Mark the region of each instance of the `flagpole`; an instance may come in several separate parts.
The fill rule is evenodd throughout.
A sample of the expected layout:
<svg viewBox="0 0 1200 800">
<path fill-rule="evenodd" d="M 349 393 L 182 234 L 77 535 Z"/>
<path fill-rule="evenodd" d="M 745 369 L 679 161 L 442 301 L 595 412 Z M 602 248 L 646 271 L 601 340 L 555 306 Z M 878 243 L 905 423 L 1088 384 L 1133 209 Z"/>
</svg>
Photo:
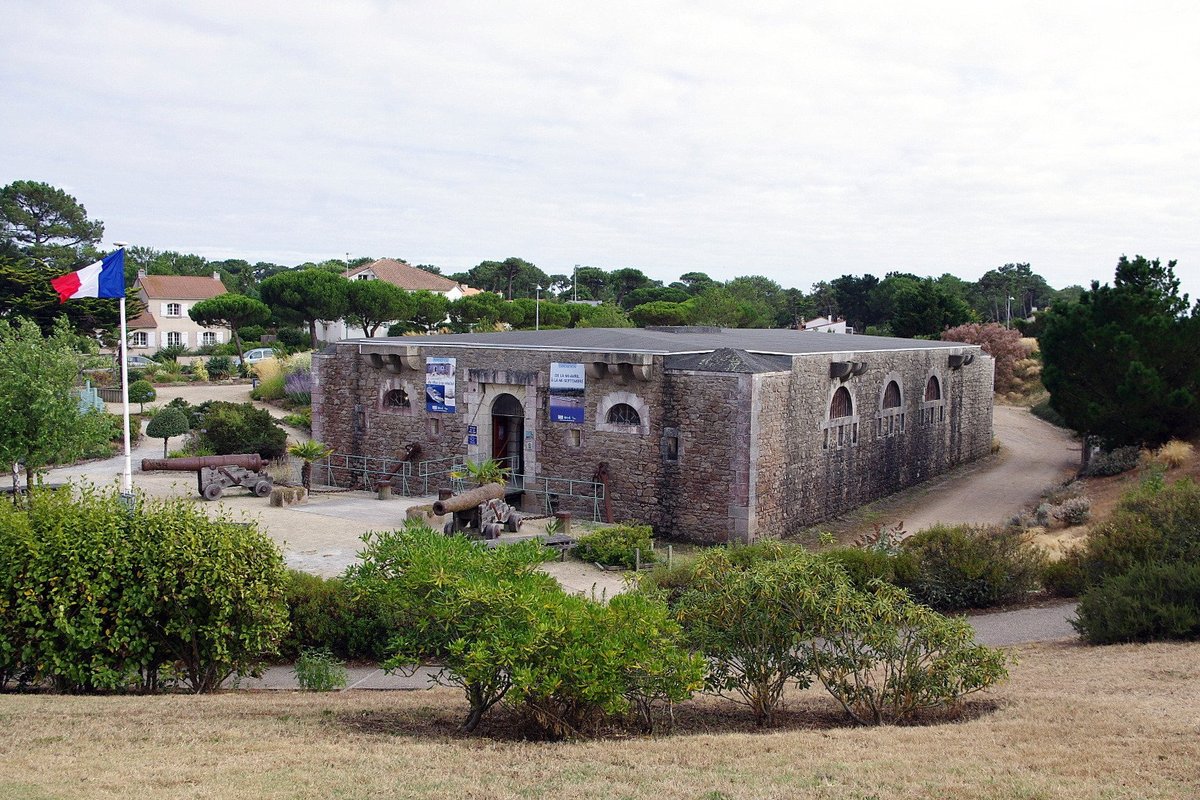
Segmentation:
<svg viewBox="0 0 1200 800">
<path fill-rule="evenodd" d="M 128 497 L 132 496 L 131 440 L 130 433 L 130 417 L 128 383 L 128 345 L 126 315 L 126 299 L 123 291 L 119 299 L 120 335 L 120 341 L 118 350 L 121 366 L 121 374 L 123 414 L 124 463 L 122 482 L 122 495 Z M 125 243 L 114 243 L 120 249 L 124 251 Z"/>
</svg>

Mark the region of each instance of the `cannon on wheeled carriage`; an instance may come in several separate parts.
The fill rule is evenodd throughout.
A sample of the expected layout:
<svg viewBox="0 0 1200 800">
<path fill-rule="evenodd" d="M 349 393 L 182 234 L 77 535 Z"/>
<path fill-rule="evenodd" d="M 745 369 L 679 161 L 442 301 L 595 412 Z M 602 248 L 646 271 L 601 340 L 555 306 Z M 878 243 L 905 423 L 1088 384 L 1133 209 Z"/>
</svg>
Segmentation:
<svg viewBox="0 0 1200 800">
<path fill-rule="evenodd" d="M 237 486 L 245 487 L 258 497 L 265 497 L 271 493 L 273 486 L 272 478 L 265 472 L 266 463 L 258 453 L 214 456 L 155 459 L 142 459 L 142 471 L 164 470 L 169 471 L 196 471 L 199 494 L 206 500 L 215 500 L 220 497 L 224 489 Z"/>
<path fill-rule="evenodd" d="M 518 532 L 523 521 L 521 513 L 504 501 L 506 489 L 502 484 L 490 483 L 483 486 L 433 502 L 433 512 L 438 515 L 452 514 L 451 519 L 445 523 L 444 532 L 448 535 L 460 532 L 476 532 L 486 539 L 497 539 L 503 531 Z"/>
</svg>

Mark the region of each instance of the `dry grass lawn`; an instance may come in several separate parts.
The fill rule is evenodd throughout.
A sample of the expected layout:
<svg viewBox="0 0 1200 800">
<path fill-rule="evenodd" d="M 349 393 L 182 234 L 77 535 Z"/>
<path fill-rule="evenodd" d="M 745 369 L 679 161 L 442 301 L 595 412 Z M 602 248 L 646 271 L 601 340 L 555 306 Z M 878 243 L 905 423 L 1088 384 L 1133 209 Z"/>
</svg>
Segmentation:
<svg viewBox="0 0 1200 800">
<path fill-rule="evenodd" d="M 0 798 L 654 798 L 1146 798 L 1197 798 L 1200 789 L 1200 643 L 1095 648 L 1059 643 L 1018 648 L 1011 681 L 986 696 L 968 721 L 925 727 L 852 728 L 831 724 L 831 702 L 815 690 L 794 695 L 783 727 L 763 733 L 746 728 L 744 718 L 706 700 L 680 710 L 681 731 L 671 736 L 557 744 L 514 741 L 500 717 L 487 738 L 460 738 L 451 733 L 464 704 L 452 690 L 405 693 L 347 692 L 332 695 L 236 692 L 212 696 L 106 697 L 0 695 Z"/>
</svg>

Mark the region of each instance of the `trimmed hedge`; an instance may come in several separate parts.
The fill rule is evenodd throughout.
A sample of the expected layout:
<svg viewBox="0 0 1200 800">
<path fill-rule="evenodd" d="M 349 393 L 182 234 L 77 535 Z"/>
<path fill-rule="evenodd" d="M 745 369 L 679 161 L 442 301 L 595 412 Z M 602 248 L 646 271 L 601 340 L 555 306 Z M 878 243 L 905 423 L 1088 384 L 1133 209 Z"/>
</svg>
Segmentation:
<svg viewBox="0 0 1200 800">
<path fill-rule="evenodd" d="M 1200 638 L 1200 564 L 1177 561 L 1169 563 L 1152 563 L 1136 565 L 1124 573 L 1104 579 L 1100 584 L 1090 589 L 1081 597 L 1074 626 L 1088 642 L 1095 644 Z"/>
<path fill-rule="evenodd" d="M 641 564 L 653 563 L 657 558 L 653 548 L 651 527 L 647 525 L 622 524 L 602 528 L 581 536 L 573 551 L 574 555 L 583 560 L 607 566 L 618 566 L 633 570 L 637 564 L 635 551 L 640 550 Z"/>
</svg>

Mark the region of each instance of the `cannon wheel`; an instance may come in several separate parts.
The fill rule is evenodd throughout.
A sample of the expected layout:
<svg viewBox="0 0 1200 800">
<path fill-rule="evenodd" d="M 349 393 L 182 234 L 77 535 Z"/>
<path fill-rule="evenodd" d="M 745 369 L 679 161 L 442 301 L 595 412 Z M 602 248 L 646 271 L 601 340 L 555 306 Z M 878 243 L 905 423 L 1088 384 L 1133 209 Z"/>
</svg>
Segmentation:
<svg viewBox="0 0 1200 800">
<path fill-rule="evenodd" d="M 222 487 L 216 483 L 210 483 L 203 488 L 202 496 L 207 500 L 212 501 L 218 499 L 222 493 Z"/>
<path fill-rule="evenodd" d="M 269 496 L 273 488 L 272 482 L 268 480 L 260 480 L 254 485 L 253 490 L 254 495 L 258 497 L 264 497 Z"/>
</svg>

